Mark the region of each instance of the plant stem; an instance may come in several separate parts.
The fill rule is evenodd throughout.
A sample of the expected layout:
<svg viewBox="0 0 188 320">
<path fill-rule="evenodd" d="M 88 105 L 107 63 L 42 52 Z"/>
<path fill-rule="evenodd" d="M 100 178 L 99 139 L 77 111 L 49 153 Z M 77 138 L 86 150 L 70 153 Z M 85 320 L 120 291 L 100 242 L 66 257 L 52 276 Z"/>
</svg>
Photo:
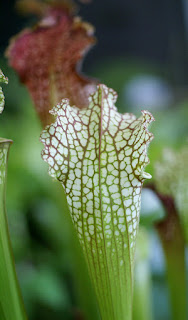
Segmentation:
<svg viewBox="0 0 188 320">
<path fill-rule="evenodd" d="M 166 211 L 166 217 L 163 221 L 159 222 L 155 225 L 157 231 L 162 245 L 165 257 L 166 262 L 166 266 L 167 278 L 170 296 L 172 309 L 172 319 L 175 320 L 179 319 L 186 320 L 186 278 L 185 255 L 185 240 L 183 236 L 183 231 L 181 227 L 178 214 L 173 198 L 169 196 L 160 194 L 155 188 L 155 186 L 150 186 L 156 193 L 161 201 Z"/>
</svg>

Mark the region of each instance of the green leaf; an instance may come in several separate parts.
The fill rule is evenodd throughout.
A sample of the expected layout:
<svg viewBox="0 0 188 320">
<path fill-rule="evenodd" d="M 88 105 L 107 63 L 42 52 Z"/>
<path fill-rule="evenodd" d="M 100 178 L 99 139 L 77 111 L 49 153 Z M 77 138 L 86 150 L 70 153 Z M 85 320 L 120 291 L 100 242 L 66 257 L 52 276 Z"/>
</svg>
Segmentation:
<svg viewBox="0 0 188 320">
<path fill-rule="evenodd" d="M 0 312 L 6 320 L 12 320 L 10 319 L 19 320 L 25 320 L 26 316 L 21 296 L 16 274 L 14 262 L 10 240 L 6 215 L 5 201 L 6 185 L 7 163 L 9 148 L 12 141 L 5 139 L 0 139 L 0 262 L 1 260 L 0 267 Z"/>
<path fill-rule="evenodd" d="M 10 239 L 7 220 L 6 215 L 6 207 L 5 203 L 6 197 L 6 187 L 7 167 L 9 148 L 12 142 L 11 140 L 0 138 L 0 262 L 0 319 L 5 320 L 13 319 L 16 320 L 25 320 L 27 319 L 21 295 L 16 273 L 14 261 Z M 2 113 L 4 106 L 5 101 L 3 92 L 0 86 L 0 113 Z M 8 84 L 8 78 L 6 78 L 0 68 L 0 82 Z"/>
<path fill-rule="evenodd" d="M 0 319 L 2 320 L 6 320 L 3 310 L 2 306 L 1 305 L 1 301 L 0 303 Z"/>
<path fill-rule="evenodd" d="M 5 101 L 3 92 L 1 86 L 0 89 L 0 112 L 1 114 L 4 108 L 4 105 Z M 4 75 L 1 69 L 0 70 L 0 84 L 1 82 L 7 84 L 8 82 L 8 78 L 4 76 Z"/>
<path fill-rule="evenodd" d="M 67 99 L 62 100 L 61 104 L 57 104 L 51 112 L 56 118 L 55 123 L 47 127 L 41 134 L 41 141 L 45 146 L 41 156 L 49 165 L 49 172 L 51 176 L 59 180 L 64 187 L 72 218 L 75 227 L 87 262 L 89 271 L 97 296 L 102 319 L 114 320 L 112 319 L 126 320 L 132 318 L 132 298 L 134 258 L 136 235 L 139 222 L 141 189 L 144 179 L 152 177 L 143 170 L 149 161 L 146 153 L 148 144 L 154 136 L 147 129 L 148 124 L 154 119 L 148 111 L 142 111 L 142 116 L 138 119 L 132 114 L 119 114 L 114 104 L 118 95 L 112 90 L 103 85 L 99 85 L 96 92 L 89 97 L 90 104 L 87 109 L 80 110 L 75 107 L 71 107 Z"/>
</svg>

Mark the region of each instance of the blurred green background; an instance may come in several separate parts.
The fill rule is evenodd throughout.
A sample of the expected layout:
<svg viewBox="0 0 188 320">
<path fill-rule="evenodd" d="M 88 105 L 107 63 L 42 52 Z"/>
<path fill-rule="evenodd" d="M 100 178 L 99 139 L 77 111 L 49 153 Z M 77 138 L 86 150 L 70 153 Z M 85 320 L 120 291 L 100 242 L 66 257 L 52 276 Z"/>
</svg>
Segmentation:
<svg viewBox="0 0 188 320">
<path fill-rule="evenodd" d="M 23 18 L 14 10 L 15 1 L 0 1 L 0 66 L 9 80 L 9 86 L 3 86 L 6 99 L 6 107 L 0 119 L 0 136 L 14 140 L 10 153 L 8 172 L 7 203 L 8 220 L 19 280 L 29 318 L 33 320 L 46 319 L 76 319 L 95 320 L 99 319 L 95 300 L 81 251 L 75 239 L 65 200 L 59 185 L 48 176 L 47 165 L 41 159 L 40 155 L 42 148 L 39 138 L 41 127 L 28 93 L 9 66 L 3 55 L 9 38 L 26 26 L 31 25 L 34 21 L 33 17 Z M 149 149 L 150 164 L 146 170 L 152 174 L 154 164 L 161 156 L 163 148 L 169 146 L 177 149 L 184 145 L 188 136 L 188 100 L 187 91 L 188 79 L 187 32 L 188 18 L 187 1 L 148 1 L 110 0 L 94 1 L 88 5 L 81 4 L 80 15 L 95 25 L 98 43 L 85 60 L 83 67 L 86 74 L 99 78 L 101 82 L 115 89 L 119 95 L 117 106 L 121 112 L 134 112 L 138 117 L 143 108 L 152 112 L 156 120 L 151 129 L 155 137 Z M 162 250 L 153 226 L 155 222 L 164 217 L 164 209 L 153 193 L 145 188 L 143 192 L 141 219 L 141 234 L 138 239 L 138 251 L 136 256 L 135 295 L 134 320 L 141 319 L 141 315 L 135 312 L 140 300 L 139 289 L 147 299 L 143 303 L 148 312 L 148 319 L 161 320 L 171 320 L 171 312 L 165 274 L 165 264 Z"/>
</svg>

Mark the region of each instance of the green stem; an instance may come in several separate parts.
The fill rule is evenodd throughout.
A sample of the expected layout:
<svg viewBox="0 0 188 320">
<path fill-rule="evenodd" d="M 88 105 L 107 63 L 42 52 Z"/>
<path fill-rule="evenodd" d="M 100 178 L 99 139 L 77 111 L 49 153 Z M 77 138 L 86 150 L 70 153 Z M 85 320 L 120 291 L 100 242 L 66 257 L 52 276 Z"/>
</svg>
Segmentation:
<svg viewBox="0 0 188 320">
<path fill-rule="evenodd" d="M 186 277 L 185 254 L 185 241 L 183 235 L 183 231 L 180 224 L 179 218 L 175 204 L 172 197 L 163 195 L 157 192 L 154 186 L 151 188 L 156 192 L 164 207 L 166 211 L 166 218 L 162 221 L 156 224 L 156 229 L 158 233 L 163 249 L 165 257 L 166 262 L 166 266 L 167 278 L 170 296 L 171 301 L 172 313 L 172 319 L 175 320 L 179 319 L 183 320 L 187 320 L 186 313 Z"/>
<path fill-rule="evenodd" d="M 1 261 L 0 266 L 0 310 L 2 314 L 4 319 L 9 320 L 23 320 L 27 319 L 22 300 L 19 286 L 15 269 L 15 266 L 12 252 L 7 221 L 6 214 L 5 197 L 6 199 L 6 182 L 7 168 L 7 164 L 9 149 L 10 145 L 12 141 L 4 139 L 0 139 L 0 257 Z"/>
</svg>

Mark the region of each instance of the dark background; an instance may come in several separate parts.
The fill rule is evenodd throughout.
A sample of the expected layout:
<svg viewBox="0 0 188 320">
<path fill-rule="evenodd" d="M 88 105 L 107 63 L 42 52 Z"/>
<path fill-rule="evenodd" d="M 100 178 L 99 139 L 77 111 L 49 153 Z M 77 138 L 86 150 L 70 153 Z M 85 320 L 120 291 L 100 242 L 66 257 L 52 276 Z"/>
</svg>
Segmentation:
<svg viewBox="0 0 188 320">
<path fill-rule="evenodd" d="M 188 63 L 187 52 L 188 22 L 188 18 L 187 1 L 169 0 L 141 0 L 143 1 L 135 0 L 95 0 L 88 4 L 78 4 L 80 8 L 79 13 L 85 20 L 93 24 L 96 29 L 96 36 L 98 40 L 98 44 L 89 55 L 85 64 L 86 69 L 97 60 L 103 60 L 103 58 L 114 58 L 119 56 L 135 58 L 139 58 L 161 66 L 172 82 L 177 85 L 183 85 L 188 83 Z M 0 45 L 1 53 L 6 48 L 9 38 L 20 31 L 23 27 L 28 26 L 28 17 L 24 18 L 17 14 L 15 7 L 15 1 L 9 1 L 1 0 L 0 7 L 0 26 L 1 30 Z M 33 22 L 32 17 L 29 22 Z"/>
</svg>

